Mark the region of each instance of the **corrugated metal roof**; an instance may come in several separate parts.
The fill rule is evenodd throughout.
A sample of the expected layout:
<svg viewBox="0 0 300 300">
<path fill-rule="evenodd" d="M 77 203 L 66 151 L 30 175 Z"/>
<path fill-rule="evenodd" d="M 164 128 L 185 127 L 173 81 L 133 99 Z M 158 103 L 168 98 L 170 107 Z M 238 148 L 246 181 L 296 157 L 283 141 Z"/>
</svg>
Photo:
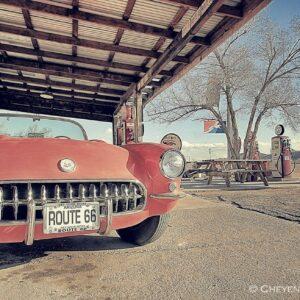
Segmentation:
<svg viewBox="0 0 300 300">
<path fill-rule="evenodd" d="M 92 49 L 80 46 L 77 46 L 77 55 L 80 57 L 92 58 L 102 60 L 107 60 L 109 55 L 109 51 L 100 50 Z M 71 47 L 70 48 L 71 50 Z"/>
<path fill-rule="evenodd" d="M 0 42 L 4 44 L 8 44 L 18 46 L 22 46 L 28 48 L 32 48 L 32 43 L 30 38 L 18 35 L 18 36 L 12 34 L 2 33 L 1 32 L 0 38 Z"/>
<path fill-rule="evenodd" d="M 25 2 L 28 7 L 29 19 L 15 1 L 10 3 L 6 0 L 0 0 L 0 23 L 5 25 L 3 29 L 0 28 L 0 61 L 2 65 L 7 61 L 23 70 L 19 63 L 19 58 L 40 63 L 43 71 L 38 70 L 39 65 L 35 63 L 37 73 L 22 71 L 22 74 L 31 86 L 47 87 L 49 84 L 57 89 L 69 91 L 74 88 L 81 93 L 87 93 L 83 98 L 92 97 L 94 88 L 99 87 L 102 94 L 120 97 L 127 89 L 128 75 L 133 75 L 134 80 L 145 74 L 146 70 L 155 64 L 156 58 L 167 49 L 175 35 L 192 19 L 197 7 L 189 7 L 184 10 L 178 1 L 158 0 L 138 0 L 134 1 L 126 0 L 78 0 L 79 15 L 75 15 L 76 22 L 72 18 L 72 14 L 78 10 L 71 11 L 73 0 L 38 0 Z M 228 22 L 229 18 L 221 14 L 216 13 L 202 26 L 196 36 L 206 38 L 223 20 Z M 87 77 L 77 75 L 76 79 L 66 73 L 77 67 L 99 72 L 99 83 L 87 80 Z M 195 49 L 211 49 L 206 46 L 201 46 L 189 42 L 177 55 L 185 65 L 189 62 L 191 50 Z M 181 64 L 177 61 L 170 61 L 163 69 L 162 73 L 155 76 L 156 80 L 165 77 L 161 82 L 166 83 L 172 76 L 174 67 Z M 0 78 L 9 78 L 10 82 L 21 82 L 17 71 L 4 68 L 0 66 Z M 17 34 L 17 28 L 27 28 L 25 18 L 32 23 L 33 29 Z M 101 82 L 102 70 L 108 78 L 111 74 L 113 84 Z M 52 52 L 44 57 L 33 55 L 32 51 L 40 50 Z M 225 4 L 234 7 L 238 6 L 242 0 L 225 0 Z M 1 44 L 22 47 L 15 52 L 9 46 L 7 52 L 1 49 Z M 40 9 L 30 6 L 37 2 L 43 3 L 44 7 Z M 58 10 L 47 11 L 49 5 L 59 6 Z M 72 36 L 72 32 L 76 32 L 76 23 L 78 24 L 78 38 Z M 43 63 L 51 63 L 51 68 L 46 75 L 48 65 Z M 75 62 L 73 57 L 78 56 L 81 62 Z M 67 71 L 61 72 L 61 66 L 65 66 Z M 8 26 L 14 26 L 13 30 L 7 30 Z M 270 1 L 268 0 L 258 0 L 257 3 Z M 170 27 L 174 28 L 173 33 Z M 126 19 L 124 15 L 126 10 Z"/>
<path fill-rule="evenodd" d="M 17 8 L 15 9 L 10 6 L 2 4 L 0 4 L 0 23 L 4 23 L 13 25 L 17 25 L 24 28 L 26 27 L 25 22 L 23 17 L 22 12 L 20 8 Z"/>
<path fill-rule="evenodd" d="M 97 41 L 101 41 L 109 43 L 112 43 L 114 40 L 118 29 L 111 27 L 98 24 L 92 24 L 94 23 L 79 20 L 78 33 L 78 37 L 80 38 Z"/>
<path fill-rule="evenodd" d="M 114 60 L 116 62 L 125 63 L 139 66 L 140 65 L 142 64 L 145 58 L 140 56 L 133 55 L 129 55 L 122 53 L 115 53 Z"/>
<path fill-rule="evenodd" d="M 137 0 L 135 4 L 131 15 L 130 20 L 143 24 L 155 26 L 162 28 L 168 28 L 169 25 L 178 11 L 178 7 L 171 5 L 168 3 L 164 3 L 156 1 L 142 0 Z"/>
<path fill-rule="evenodd" d="M 125 10 L 127 4 L 127 0 L 111 0 L 107 1 L 99 0 L 80 0 L 79 4 L 80 10 L 90 12 L 101 15 L 109 16 L 114 17 L 121 19 Z"/>
<path fill-rule="evenodd" d="M 63 65 L 71 66 L 72 64 L 72 62 L 67 61 L 58 59 L 50 58 L 45 57 L 44 59 L 43 57 L 43 61 L 46 62 L 55 63 Z"/>
<path fill-rule="evenodd" d="M 42 50 L 47 51 L 71 55 L 72 53 L 72 47 L 73 46 L 51 41 L 39 40 L 38 45 L 39 43 L 39 48 Z"/>
<path fill-rule="evenodd" d="M 223 19 L 223 17 L 215 15 L 209 19 L 209 20 L 201 29 L 198 33 L 197 35 L 204 37 L 218 25 Z"/>
<path fill-rule="evenodd" d="M 157 42 L 159 39 L 160 38 L 155 36 L 151 36 L 149 35 L 146 40 L 145 38 L 145 34 L 140 33 L 131 31 L 125 31 L 123 35 L 121 40 L 120 45 L 132 47 L 138 47 L 141 49 L 151 50 Z"/>
<path fill-rule="evenodd" d="M 37 60 L 38 58 L 37 56 L 29 55 L 20 53 L 6 52 L 8 56 L 12 56 L 16 57 L 23 58 L 31 60 Z"/>
<path fill-rule="evenodd" d="M 42 1 L 38 1 L 46 4 L 53 4 L 53 3 L 58 6 L 65 7 L 70 7 L 71 9 L 72 5 L 72 0 L 40 0 Z"/>
<path fill-rule="evenodd" d="M 33 11 L 32 11 L 31 15 L 30 13 L 32 23 L 35 30 L 40 31 L 59 34 L 62 35 L 70 36 L 72 33 L 72 20 L 64 17 L 59 16 L 55 16 L 44 13 Z"/>
<path fill-rule="evenodd" d="M 43 74 L 35 73 L 24 71 L 22 71 L 23 76 L 26 77 L 41 79 L 44 79 L 45 77 L 45 75 Z"/>
</svg>

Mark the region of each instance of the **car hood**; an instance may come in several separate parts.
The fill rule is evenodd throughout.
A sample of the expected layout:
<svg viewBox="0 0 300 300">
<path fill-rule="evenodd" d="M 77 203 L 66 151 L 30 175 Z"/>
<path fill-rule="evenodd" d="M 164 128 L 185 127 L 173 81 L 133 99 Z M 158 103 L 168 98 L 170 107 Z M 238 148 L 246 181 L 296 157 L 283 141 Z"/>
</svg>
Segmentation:
<svg viewBox="0 0 300 300">
<path fill-rule="evenodd" d="M 100 141 L 81 141 L 62 139 L 12 138 L 5 136 L 0 136 L 0 180 L 11 180 L 15 181 L 22 180 L 79 180 L 102 179 L 134 179 L 134 177 L 128 170 L 128 150 Z M 59 161 L 65 158 L 73 160 L 76 164 L 76 168 L 74 172 L 68 173 L 61 171 L 58 166 Z"/>
</svg>

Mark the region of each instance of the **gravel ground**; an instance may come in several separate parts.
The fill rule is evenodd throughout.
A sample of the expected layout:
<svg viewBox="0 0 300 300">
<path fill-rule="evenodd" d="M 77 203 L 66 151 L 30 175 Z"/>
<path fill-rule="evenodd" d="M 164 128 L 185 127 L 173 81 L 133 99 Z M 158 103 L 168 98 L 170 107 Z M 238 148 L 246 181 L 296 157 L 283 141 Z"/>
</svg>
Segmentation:
<svg viewBox="0 0 300 300">
<path fill-rule="evenodd" d="M 0 245 L 0 281 L 1 299 L 258 299 L 262 298 L 287 299 L 300 299 L 300 251 L 299 224 L 252 211 L 246 210 L 217 199 L 215 194 L 200 196 L 188 197 L 182 201 L 173 213 L 167 232 L 158 242 L 142 247 L 135 247 L 123 242 L 115 235 L 108 237 L 89 236 L 36 242 L 31 248 L 21 245 Z M 229 199 L 231 195 L 222 192 L 222 196 Z"/>
<path fill-rule="evenodd" d="M 284 184 L 269 188 L 247 189 L 241 189 L 237 190 L 233 188 L 219 190 L 215 189 L 209 190 L 191 191 L 187 191 L 189 194 L 214 201 L 219 201 L 231 204 L 241 209 L 249 210 L 283 219 L 300 223 L 300 184 L 291 185 L 293 184 L 282 185 Z"/>
</svg>

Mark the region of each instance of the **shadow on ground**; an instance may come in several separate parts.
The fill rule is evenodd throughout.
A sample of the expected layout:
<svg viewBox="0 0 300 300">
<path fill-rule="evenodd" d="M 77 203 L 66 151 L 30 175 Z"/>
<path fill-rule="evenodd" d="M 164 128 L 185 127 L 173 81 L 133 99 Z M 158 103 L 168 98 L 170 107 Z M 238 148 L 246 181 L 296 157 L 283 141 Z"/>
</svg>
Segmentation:
<svg viewBox="0 0 300 300">
<path fill-rule="evenodd" d="M 245 185 L 240 183 L 236 184 L 232 184 L 229 188 L 224 184 L 212 184 L 210 185 L 204 184 L 200 182 L 193 182 L 189 183 L 183 182 L 180 187 L 184 189 L 185 190 L 205 190 L 203 191 L 212 190 L 235 191 L 259 190 L 264 190 L 270 188 L 270 186 L 258 185 Z"/>
<path fill-rule="evenodd" d="M 37 241 L 36 240 L 32 246 L 27 246 L 23 243 L 13 244 L 6 244 L 0 245 L 0 270 L 28 263 L 32 260 L 47 256 L 49 252 L 64 251 L 68 252 L 77 251 L 99 251 L 123 249 L 136 247 L 134 245 L 124 242 L 118 237 L 85 236 L 79 236 L 77 237 L 73 237 L 56 239 Z M 67 257 L 69 254 L 65 253 Z"/>
</svg>

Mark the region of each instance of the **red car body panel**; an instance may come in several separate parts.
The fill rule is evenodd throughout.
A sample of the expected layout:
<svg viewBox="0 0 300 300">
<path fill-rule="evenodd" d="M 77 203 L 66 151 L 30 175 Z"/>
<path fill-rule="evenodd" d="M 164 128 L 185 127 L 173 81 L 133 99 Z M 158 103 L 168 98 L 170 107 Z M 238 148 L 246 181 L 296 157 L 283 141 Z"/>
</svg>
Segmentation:
<svg viewBox="0 0 300 300">
<path fill-rule="evenodd" d="M 9 181 L 16 182 L 20 181 L 67 180 L 136 180 L 142 183 L 147 189 L 147 201 L 144 211 L 112 216 L 112 229 L 126 228 L 137 224 L 151 216 L 164 214 L 171 210 L 176 204 L 176 199 L 157 199 L 149 196 L 169 192 L 169 185 L 172 181 L 176 181 L 179 187 L 180 179 L 172 180 L 162 176 L 159 166 L 160 158 L 164 152 L 171 148 L 165 145 L 146 143 L 126 145 L 121 147 L 108 144 L 102 141 L 80 141 L 65 139 L 12 138 L 5 136 L 0 136 L 0 182 Z M 28 224 L 15 224 L 12 220 L 11 224 L 0 224 L 0 243 L 21 242 L 25 240 Z M 34 240 L 71 236 L 92 233 L 97 231 L 76 232 L 59 234 L 44 234 L 42 222 L 35 224 Z M 77 167 L 73 173 L 62 172 L 58 167 L 58 162 L 65 157 L 76 161 Z M 103 217 L 100 227 L 106 225 Z"/>
</svg>

